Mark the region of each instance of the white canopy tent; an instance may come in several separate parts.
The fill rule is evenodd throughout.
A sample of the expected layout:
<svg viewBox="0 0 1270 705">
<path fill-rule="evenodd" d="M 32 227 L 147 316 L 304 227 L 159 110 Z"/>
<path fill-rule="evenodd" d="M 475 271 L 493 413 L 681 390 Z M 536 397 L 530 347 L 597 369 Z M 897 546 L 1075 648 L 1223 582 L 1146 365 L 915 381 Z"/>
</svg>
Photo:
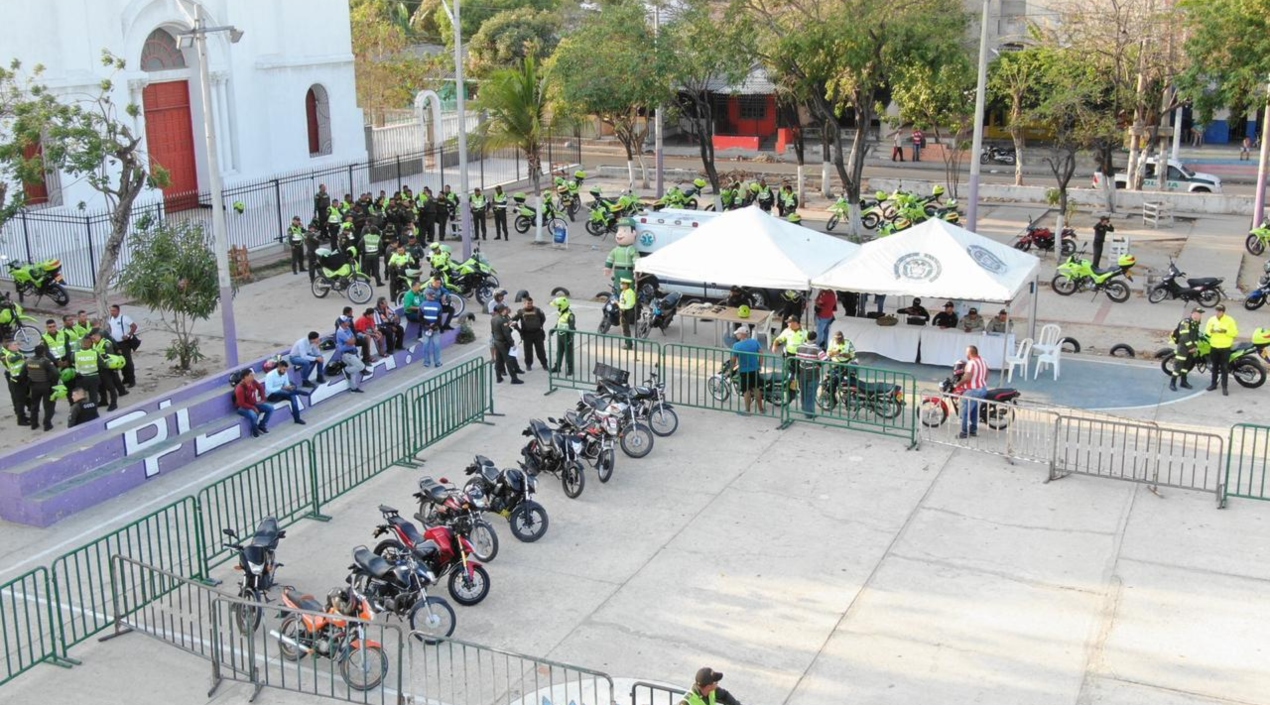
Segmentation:
<svg viewBox="0 0 1270 705">
<path fill-rule="evenodd" d="M 772 289 L 809 290 L 813 277 L 862 251 L 860 246 L 769 215 L 754 205 L 718 216 L 681 240 L 638 260 L 635 270 L 638 275 L 652 275 L 665 279 Z"/>
</svg>

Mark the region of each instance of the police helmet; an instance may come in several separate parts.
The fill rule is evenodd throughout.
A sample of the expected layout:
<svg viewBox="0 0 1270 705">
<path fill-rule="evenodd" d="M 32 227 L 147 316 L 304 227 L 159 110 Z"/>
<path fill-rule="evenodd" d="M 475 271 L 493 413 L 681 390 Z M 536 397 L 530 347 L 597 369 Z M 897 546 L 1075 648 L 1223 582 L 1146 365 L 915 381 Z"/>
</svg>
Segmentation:
<svg viewBox="0 0 1270 705">
<path fill-rule="evenodd" d="M 570 303 L 568 298 L 564 296 L 559 296 L 551 301 L 551 305 L 560 311 L 568 310 Z"/>
</svg>

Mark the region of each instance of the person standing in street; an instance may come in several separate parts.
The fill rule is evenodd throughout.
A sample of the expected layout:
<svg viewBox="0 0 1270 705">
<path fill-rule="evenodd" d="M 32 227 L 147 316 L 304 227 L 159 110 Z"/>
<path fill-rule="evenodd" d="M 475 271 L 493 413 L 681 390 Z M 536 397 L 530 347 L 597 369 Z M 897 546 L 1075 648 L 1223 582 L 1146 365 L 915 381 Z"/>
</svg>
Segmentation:
<svg viewBox="0 0 1270 705">
<path fill-rule="evenodd" d="M 524 383 L 518 376 L 518 369 L 515 362 L 509 360 L 511 349 L 514 345 L 511 322 L 508 313 L 509 309 L 504 303 L 495 308 L 495 313 L 491 320 L 491 340 L 495 355 L 496 382 L 502 383 L 505 376 L 510 375 L 512 384 L 516 385 Z"/>
<path fill-rule="evenodd" d="M 507 221 L 507 217 L 508 197 L 504 192 L 501 185 L 496 185 L 492 199 L 493 203 L 493 212 L 496 235 L 495 240 L 503 239 L 509 240 Z"/>
<path fill-rule="evenodd" d="M 21 351 L 17 340 L 13 339 L 6 342 L 3 354 L 3 366 L 12 405 L 18 426 L 27 426 L 30 422 L 27 414 L 28 400 L 28 388 L 26 376 L 26 357 Z"/>
<path fill-rule="evenodd" d="M 533 362 L 536 356 L 543 370 L 548 368 L 545 346 L 545 313 L 540 309 L 536 309 L 532 297 L 524 297 L 521 310 L 511 319 L 516 329 L 520 332 L 524 349 L 524 359 L 526 371 L 532 371 Z"/>
<path fill-rule="evenodd" d="M 1217 390 L 1219 378 L 1223 395 L 1228 396 L 1228 380 L 1230 353 L 1238 333 L 1238 327 L 1235 320 L 1227 315 L 1224 304 L 1219 304 L 1214 308 L 1215 314 L 1206 321 L 1204 332 L 1208 335 L 1211 347 L 1210 360 L 1212 379 L 1207 391 Z"/>
<path fill-rule="evenodd" d="M 635 324 L 637 313 L 637 299 L 632 280 L 623 277 L 620 281 L 621 290 L 619 296 L 618 305 L 623 336 L 627 339 L 624 345 L 624 349 L 633 349 L 632 328 Z"/>
<path fill-rule="evenodd" d="M 554 364 L 551 370 L 551 374 L 560 374 L 563 361 L 565 363 L 565 376 L 574 376 L 574 353 L 573 344 L 574 332 L 576 328 L 575 315 L 570 308 L 570 302 L 567 297 L 561 296 L 552 301 L 552 305 L 557 309 L 559 316 L 554 331 L 556 338 L 556 350 Z"/>
<path fill-rule="evenodd" d="M 125 364 L 122 370 L 122 382 L 125 387 L 131 388 L 136 386 L 135 368 L 132 357 L 133 353 L 139 346 L 139 340 L 136 335 L 137 331 L 137 324 L 128 316 L 122 313 L 119 304 L 110 306 L 110 317 L 107 322 L 110 337 L 114 342 L 117 350 L 125 359 Z M 121 391 L 120 396 L 125 396 L 126 392 Z"/>
<path fill-rule="evenodd" d="M 1098 269 L 1100 265 L 1102 253 L 1104 246 L 1107 233 L 1115 231 L 1115 227 L 1110 221 L 1110 217 L 1106 215 L 1100 217 L 1098 223 L 1093 227 L 1094 232 L 1092 260 L 1092 265 L 1094 269 Z"/>
<path fill-rule="evenodd" d="M 796 359 L 799 389 L 802 409 L 805 417 L 812 420 L 815 416 L 815 399 L 820 381 L 821 363 L 827 356 L 816 341 L 818 337 L 815 331 L 807 333 L 806 340 L 796 349 Z"/>
<path fill-rule="evenodd" d="M 472 240 L 486 240 L 487 236 L 487 216 L 488 206 L 486 197 L 483 195 L 482 191 L 478 186 L 468 198 L 469 202 L 469 208 L 472 219 Z"/>
<path fill-rule="evenodd" d="M 286 239 L 290 249 L 290 262 L 293 276 L 305 271 L 305 245 L 304 241 L 305 231 L 301 218 L 297 215 L 293 217 L 291 224 L 287 227 Z"/>
<path fill-rule="evenodd" d="M 732 360 L 736 368 L 738 385 L 745 402 L 745 414 L 749 415 L 756 399 L 759 415 L 765 414 L 765 403 L 761 385 L 762 345 L 756 340 L 752 339 L 749 329 L 743 326 L 737 328 L 734 334 L 736 342 L 732 347 L 733 356 Z"/>
<path fill-rule="evenodd" d="M 27 410 L 31 428 L 34 430 L 40 426 L 40 415 L 43 410 L 43 431 L 52 431 L 52 417 L 54 413 L 56 402 L 53 398 L 53 386 L 59 383 L 58 371 L 47 355 L 47 349 L 42 343 L 35 347 L 32 358 L 27 361 L 26 370 L 28 390 Z"/>
<path fill-rule="evenodd" d="M 1171 391 L 1177 391 L 1179 382 L 1184 389 L 1191 389 L 1192 385 L 1187 381 L 1187 375 L 1195 365 L 1198 346 L 1203 331 L 1201 320 L 1204 309 L 1197 307 L 1191 311 L 1189 316 L 1181 321 L 1176 327 L 1171 337 L 1175 343 L 1174 365 L 1169 385 Z"/>
<path fill-rule="evenodd" d="M 373 276 L 377 286 L 382 287 L 383 285 L 380 269 L 381 249 L 383 245 L 382 236 L 378 227 L 368 226 L 364 229 L 358 249 L 361 253 L 362 269 L 369 276 Z"/>
<path fill-rule="evenodd" d="M 329 215 L 331 205 L 331 199 L 325 184 L 319 184 L 318 191 L 314 198 L 314 220 L 321 222 L 325 220 Z"/>
<path fill-rule="evenodd" d="M 827 347 L 830 336 L 830 330 L 833 323 L 837 305 L 837 297 L 834 291 L 827 289 L 822 289 L 815 300 L 816 332 L 822 350 Z"/>
<path fill-rule="evenodd" d="M 987 364 L 980 356 L 977 346 L 971 345 L 966 348 L 967 361 L 956 391 L 963 396 L 961 412 L 961 431 L 958 437 L 962 439 L 977 436 L 979 409 L 978 399 L 986 399 L 987 389 Z"/>
<path fill-rule="evenodd" d="M 911 133 L 912 149 L 912 162 L 920 162 L 921 151 L 924 146 L 924 134 L 920 129 L 914 128 Z"/>
<path fill-rule="evenodd" d="M 898 128 L 892 133 L 893 146 L 891 154 L 891 162 L 895 161 L 904 162 L 903 137 L 902 130 Z"/>
</svg>

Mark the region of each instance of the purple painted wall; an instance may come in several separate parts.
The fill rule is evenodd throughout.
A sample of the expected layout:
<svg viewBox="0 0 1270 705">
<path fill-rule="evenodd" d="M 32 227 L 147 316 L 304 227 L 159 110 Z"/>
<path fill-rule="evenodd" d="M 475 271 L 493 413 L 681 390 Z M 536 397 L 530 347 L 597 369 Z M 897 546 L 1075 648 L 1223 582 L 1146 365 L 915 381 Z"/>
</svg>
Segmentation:
<svg viewBox="0 0 1270 705">
<path fill-rule="evenodd" d="M 0 458 L 0 519 L 43 527 L 144 484 L 149 478 L 177 470 L 205 454 L 241 441 L 253 442 L 246 420 L 234 414 L 227 370 L 83 425 L 41 438 Z M 423 375 L 416 356 L 420 346 L 416 343 L 375 363 L 363 383 L 369 390 L 390 374 L 403 373 L 413 361 L 415 367 L 408 374 Z M 302 410 L 325 402 L 347 391 L 347 381 L 342 376 L 314 390 L 310 397 L 301 399 Z M 270 424 L 271 430 L 292 421 L 288 405 L 276 405 Z M 163 449 L 154 448 L 196 428 L 199 434 Z M 131 457 L 137 462 L 123 463 L 110 472 L 92 476 L 97 469 Z M 458 330 L 443 333 L 442 347 L 453 346 Z M 207 395 L 206 399 L 182 410 L 164 411 Z M 250 366 L 259 371 L 268 357 L 253 362 Z M 78 448 L 67 454 L 67 446 Z M 13 472 L 28 466 L 25 472 Z"/>
</svg>

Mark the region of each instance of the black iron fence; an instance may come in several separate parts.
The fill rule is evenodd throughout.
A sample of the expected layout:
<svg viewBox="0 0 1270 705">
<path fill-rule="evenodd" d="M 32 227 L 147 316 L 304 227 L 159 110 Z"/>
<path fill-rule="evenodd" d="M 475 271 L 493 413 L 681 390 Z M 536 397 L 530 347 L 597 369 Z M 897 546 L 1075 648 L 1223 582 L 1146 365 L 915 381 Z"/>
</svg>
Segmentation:
<svg viewBox="0 0 1270 705">
<path fill-rule="evenodd" d="M 459 159 L 456 147 L 445 145 L 430 150 L 317 169 L 293 172 L 264 179 L 232 183 L 223 190 L 221 207 L 225 210 L 229 245 L 257 250 L 279 242 L 292 216 L 299 216 L 306 224 L 314 214 L 314 196 L 322 183 L 333 197 L 356 196 L 369 192 L 378 197 L 380 190 L 390 194 L 408 185 L 415 193 L 429 185 L 435 193 L 448 183 L 457 192 L 459 179 Z M 53 258 L 62 260 L 64 277 L 70 287 L 87 289 L 96 285 L 98 260 L 112 229 L 109 211 L 80 211 L 58 208 L 23 211 L 0 226 L 0 255 L 15 261 L 40 261 Z M 525 180 L 529 177 L 527 163 L 518 149 L 487 150 L 476 147 L 468 150 L 469 186 L 485 189 Z M 154 219 L 191 219 L 199 221 L 210 231 L 213 204 L 209 192 L 159 194 L 134 206 L 132 228 Z M 581 162 L 580 141 L 573 136 L 550 138 L 544 167 L 564 168 Z M 125 245 L 115 271 L 126 265 L 130 258 Z M 0 278 L 9 278 L 6 270 L 0 266 Z"/>
</svg>

